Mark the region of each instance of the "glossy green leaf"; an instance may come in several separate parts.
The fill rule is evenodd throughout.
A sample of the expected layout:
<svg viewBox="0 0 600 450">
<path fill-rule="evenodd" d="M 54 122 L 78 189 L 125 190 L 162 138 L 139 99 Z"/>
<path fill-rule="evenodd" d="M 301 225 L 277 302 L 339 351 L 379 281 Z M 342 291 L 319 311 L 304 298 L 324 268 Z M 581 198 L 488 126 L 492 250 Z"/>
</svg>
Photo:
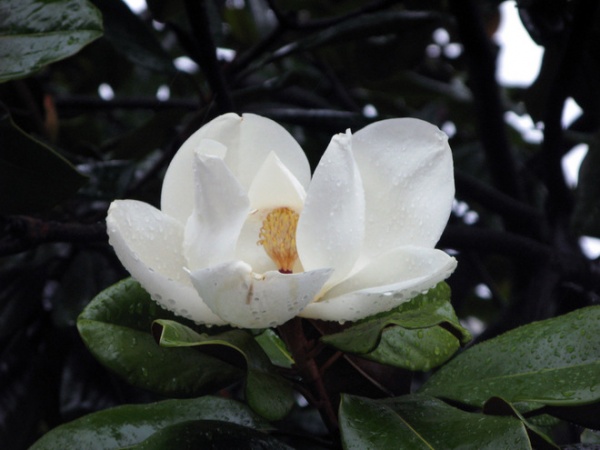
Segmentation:
<svg viewBox="0 0 600 450">
<path fill-rule="evenodd" d="M 351 352 L 382 363 L 412 370 L 428 370 L 441 364 L 447 360 L 457 351 L 461 344 L 470 341 L 470 335 L 460 324 L 449 301 L 450 289 L 446 283 L 439 283 L 437 286 L 392 310 L 366 319 L 342 332 L 322 337 L 323 342 L 347 352 Z"/>
<path fill-rule="evenodd" d="M 255 339 L 269 357 L 272 363 L 280 367 L 291 368 L 294 363 L 293 359 L 283 340 L 271 329 L 266 329 L 255 338 Z"/>
<path fill-rule="evenodd" d="M 102 35 L 102 18 L 98 10 L 86 0 L 3 0 L 0 6 L 0 73 L 0 83 L 15 78 L 24 77 L 40 69 L 44 66 L 72 55 L 88 44 Z"/>
<path fill-rule="evenodd" d="M 36 212 L 46 209 L 67 198 L 76 192 L 86 180 L 70 163 L 48 146 L 28 135 L 17 126 L 8 115 L 0 109 L 0 210 L 4 214 L 23 214 Z"/>
<path fill-rule="evenodd" d="M 132 384 L 168 396 L 193 396 L 213 391 L 227 385 L 243 376 L 243 371 L 219 359 L 190 348 L 168 348 L 157 345 L 151 333 L 152 321 L 159 319 L 175 319 L 175 315 L 158 306 L 138 283 L 131 279 L 126 279 L 101 292 L 85 309 L 78 318 L 77 325 L 80 334 L 89 350 L 100 362 Z"/>
<path fill-rule="evenodd" d="M 188 400 L 170 400 L 144 405 L 125 405 L 93 413 L 58 427 L 46 434 L 32 446 L 30 450 L 58 450 L 73 449 L 102 450 L 115 449 L 140 443 L 152 435 L 157 431 L 173 425 L 198 420 L 209 420 L 235 424 L 239 426 L 264 429 L 268 427 L 267 423 L 242 404 L 233 400 L 214 397 L 202 397 Z"/>
<path fill-rule="evenodd" d="M 543 448 L 558 448 L 552 441 L 540 428 L 526 420 L 524 416 L 520 413 L 516 407 L 503 399 L 498 397 L 493 397 L 484 404 L 483 412 L 488 415 L 514 417 L 520 420 L 526 428 L 530 440 L 536 449 Z"/>
<path fill-rule="evenodd" d="M 445 365 L 422 386 L 421 393 L 480 407 L 490 398 L 496 396 L 512 403 L 525 402 L 521 411 L 546 405 L 557 406 L 570 406 L 593 403 L 600 401 L 600 334 L 597 327 L 600 322 L 600 307 L 596 306 L 581 309 L 562 316 L 526 325 L 508 332 L 500 336 L 472 347 Z"/>
<path fill-rule="evenodd" d="M 395 398 L 376 400 L 354 396 L 344 395 L 341 402 L 339 416 L 341 435 L 344 448 L 348 450 L 369 449 L 437 450 L 458 448 L 475 450 L 494 449 L 530 450 L 531 446 L 525 427 L 520 421 L 512 417 L 500 417 L 466 412 L 453 407 L 437 399 L 419 395 L 412 395 Z"/>
<path fill-rule="evenodd" d="M 266 433 L 232 423 L 215 421 L 191 421 L 173 425 L 157 432 L 146 440 L 130 449 L 141 450 L 162 450 L 166 449 L 193 450 L 205 448 L 220 449 L 252 450 L 256 449 L 267 450 L 284 450 L 292 448 Z"/>
<path fill-rule="evenodd" d="M 289 413 L 294 403 L 293 392 L 289 383 L 276 372 L 267 355 L 249 332 L 242 330 L 233 330 L 214 335 L 200 334 L 180 323 L 169 320 L 157 320 L 153 327 L 154 333 L 161 346 L 166 347 L 185 348 L 194 347 L 201 351 L 215 356 L 236 366 L 247 370 L 245 392 L 246 400 L 251 407 L 264 417 L 270 420 L 279 420 Z"/>
<path fill-rule="evenodd" d="M 578 181 L 576 192 L 576 200 L 575 207 L 572 218 L 572 226 L 578 234 L 591 236 L 600 237 L 600 184 L 598 180 L 600 176 L 600 142 L 596 139 L 590 143 L 588 151 L 580 166 Z"/>
<path fill-rule="evenodd" d="M 581 441 L 582 443 L 593 444 L 600 444 L 600 431 L 594 430 L 586 429 L 582 432 L 581 437 Z"/>
<path fill-rule="evenodd" d="M 102 13 L 104 19 L 105 37 L 114 47 L 118 51 L 133 63 L 149 69 L 161 72 L 176 72 L 171 59 L 149 28 L 145 25 L 137 15 L 133 13 L 125 3 L 120 0 L 91 0 Z"/>
</svg>

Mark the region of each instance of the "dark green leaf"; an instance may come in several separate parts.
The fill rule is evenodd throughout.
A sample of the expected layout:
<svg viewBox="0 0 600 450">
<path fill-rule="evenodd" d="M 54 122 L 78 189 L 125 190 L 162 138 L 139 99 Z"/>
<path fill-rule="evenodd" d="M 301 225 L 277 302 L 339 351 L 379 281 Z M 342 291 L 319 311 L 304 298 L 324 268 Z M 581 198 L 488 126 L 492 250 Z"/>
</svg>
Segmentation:
<svg viewBox="0 0 600 450">
<path fill-rule="evenodd" d="M 450 399 L 467 404 L 480 407 L 490 398 L 496 396 L 514 404 L 518 402 L 528 402 L 519 410 L 534 409 L 543 405 L 560 406 L 571 406 L 598 402 L 600 398 L 600 334 L 597 327 L 600 322 L 600 306 L 581 309 L 562 316 L 526 325 L 470 348 L 439 370 L 422 386 L 421 393 Z"/>
<path fill-rule="evenodd" d="M 141 287 L 138 283 L 131 279 L 127 279 L 101 292 L 86 308 L 78 318 L 77 325 L 82 338 L 89 349 L 100 362 L 124 378 L 133 385 L 171 396 L 192 396 L 211 391 L 229 384 L 242 376 L 244 372 L 214 357 L 199 352 L 191 348 L 167 348 L 158 346 L 151 333 L 151 324 L 156 319 L 176 319 L 173 314 L 159 307 Z"/>
<path fill-rule="evenodd" d="M 143 442 L 129 449 L 142 450 L 162 450 L 166 449 L 193 450 L 204 448 L 216 449 L 263 450 L 286 450 L 291 448 L 275 438 L 269 436 L 263 432 L 235 424 L 217 421 L 191 421 L 173 425 L 157 432 Z"/>
<path fill-rule="evenodd" d="M 581 442 L 583 443 L 596 444 L 600 444 L 600 431 L 586 429 L 582 432 L 581 437 Z"/>
<path fill-rule="evenodd" d="M 152 70 L 163 72 L 176 72 L 171 59 L 149 28 L 121 0 L 93 0 L 93 2 L 102 13 L 104 18 L 105 36 L 113 45 L 117 51 L 121 53 L 133 63 Z"/>
<path fill-rule="evenodd" d="M 177 322 L 168 320 L 156 320 L 154 330 L 161 346 L 183 348 L 192 346 L 203 352 L 206 352 L 237 366 L 247 369 L 245 394 L 248 404 L 260 414 L 270 420 L 278 420 L 287 415 L 294 403 L 293 394 L 290 384 L 277 374 L 268 357 L 249 332 L 242 330 L 232 330 L 216 335 L 200 334 L 189 328 Z"/>
<path fill-rule="evenodd" d="M 140 443 L 157 431 L 173 425 L 196 420 L 217 420 L 221 423 L 233 423 L 244 427 L 265 428 L 269 425 L 242 404 L 232 400 L 215 397 L 201 397 L 201 398 L 182 400 L 171 400 L 145 405 L 125 405 L 90 414 L 52 430 L 35 443 L 30 450 L 57 450 L 74 449 L 99 450 L 115 449 Z"/>
<path fill-rule="evenodd" d="M 269 357 L 272 363 L 280 367 L 291 368 L 294 362 L 294 361 L 290 353 L 282 339 L 271 329 L 265 329 L 262 333 L 255 337 L 256 340 Z"/>
<path fill-rule="evenodd" d="M 15 78 L 24 77 L 40 69 L 46 65 L 72 55 L 91 42 L 102 35 L 102 19 L 98 10 L 85 0 L 4 0 L 0 6 L 0 78 L 0 83 Z"/>
<path fill-rule="evenodd" d="M 20 214 L 36 212 L 50 207 L 74 194 L 82 185 L 85 178 L 77 172 L 73 166 L 51 148 L 23 132 L 12 120 L 7 114 L 0 110 L 0 210 L 4 214 Z"/>
<path fill-rule="evenodd" d="M 534 448 L 538 449 L 545 448 L 557 448 L 550 438 L 539 428 L 533 424 L 528 422 L 514 406 L 499 397 L 493 397 L 484 404 L 483 412 L 488 415 L 516 417 L 518 419 L 525 425 L 529 438 L 533 444 Z"/>
<path fill-rule="evenodd" d="M 469 334 L 460 324 L 449 301 L 450 289 L 446 283 L 439 283 L 437 286 L 390 311 L 367 319 L 341 332 L 323 337 L 324 342 L 341 350 L 358 354 L 363 357 L 394 366 L 414 370 L 428 370 L 443 363 L 453 355 L 462 343 L 466 343 L 470 338 Z"/>
<path fill-rule="evenodd" d="M 375 400 L 347 395 L 343 395 L 340 407 L 340 427 L 344 449 L 397 449 L 411 450 L 454 449 L 458 448 L 478 450 L 489 449 L 532 449 L 524 425 L 517 419 L 510 417 L 498 417 L 466 412 L 450 406 L 440 400 L 420 395 L 413 395 L 381 400 Z"/>
</svg>

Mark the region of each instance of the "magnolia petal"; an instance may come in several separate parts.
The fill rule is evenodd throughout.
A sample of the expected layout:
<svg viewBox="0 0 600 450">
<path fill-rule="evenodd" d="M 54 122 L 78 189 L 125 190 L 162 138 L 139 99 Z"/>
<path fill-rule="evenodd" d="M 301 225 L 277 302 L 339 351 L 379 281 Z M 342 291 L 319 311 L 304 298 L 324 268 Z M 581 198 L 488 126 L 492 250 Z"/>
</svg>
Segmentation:
<svg viewBox="0 0 600 450">
<path fill-rule="evenodd" d="M 273 120 L 253 114 L 243 114 L 239 131 L 237 146 L 228 145 L 229 150 L 226 158 L 226 162 L 244 186 L 248 188 L 265 160 L 270 153 L 274 152 L 281 161 L 293 174 L 302 186 L 306 189 L 310 183 L 311 173 L 309 164 L 305 154 L 301 147 L 286 129 Z"/>
<path fill-rule="evenodd" d="M 249 200 L 244 188 L 239 183 L 221 158 L 202 154 L 197 151 L 194 163 L 194 173 L 196 185 L 195 193 L 195 207 L 186 224 L 184 238 L 184 253 L 188 262 L 187 267 L 191 270 L 205 267 L 234 259 L 234 255 L 236 244 L 240 231 L 249 212 Z"/>
<path fill-rule="evenodd" d="M 253 210 L 248 216 L 243 226 L 238 239 L 235 255 L 235 259 L 247 262 L 253 269 L 257 273 L 264 273 L 269 271 L 278 270 L 278 268 L 273 260 L 266 253 L 263 246 L 258 243 L 260 231 L 263 225 L 263 222 L 269 212 Z"/>
<path fill-rule="evenodd" d="M 387 311 L 409 300 L 447 278 L 454 270 L 457 264 L 454 258 L 439 250 L 410 246 L 404 246 L 385 253 L 373 260 L 366 266 L 324 294 L 322 298 L 306 307 L 300 315 L 309 318 L 338 321 L 355 321 L 382 312 Z"/>
<path fill-rule="evenodd" d="M 259 275 L 252 272 L 252 268 L 244 262 L 236 261 L 189 273 L 192 283 L 212 311 L 228 323 L 243 328 L 263 328 L 277 326 L 293 318 L 311 302 L 331 274 L 332 269 L 323 269 L 295 274 L 284 274 L 274 271 Z"/>
<path fill-rule="evenodd" d="M 352 152 L 350 132 L 334 136 L 315 171 L 297 227 L 296 240 L 299 257 L 305 270 L 313 270 L 324 267 L 331 267 L 336 270 L 326 285 L 329 286 L 344 278 L 352 268 L 360 253 L 364 236 L 365 195 L 360 174 Z"/>
<path fill-rule="evenodd" d="M 185 263 L 181 250 L 183 239 L 183 228 L 180 223 L 149 204 L 133 200 L 113 201 L 109 209 L 107 219 L 107 228 L 109 240 L 122 264 L 130 273 L 149 293 L 153 299 L 165 308 L 199 323 L 210 324 L 223 324 L 224 322 L 205 305 L 191 284 L 188 276 L 184 269 Z"/>
<path fill-rule="evenodd" d="M 366 222 L 365 243 L 362 257 L 366 260 L 389 249 L 407 245 L 433 247 L 438 240 L 448 220 L 454 195 L 453 163 L 447 136 L 435 126 L 417 119 L 405 118 L 385 120 L 371 124 L 354 134 L 352 143 L 354 155 L 361 174 L 366 197 Z"/>
<path fill-rule="evenodd" d="M 189 137 L 176 153 L 168 167 L 164 177 L 161 195 L 161 208 L 163 212 L 177 219 L 184 224 L 193 211 L 194 205 L 194 175 L 193 171 L 195 154 L 196 149 L 202 148 L 205 154 L 209 155 L 222 156 L 223 148 L 227 148 L 230 141 L 229 137 L 235 135 L 241 119 L 237 114 L 229 113 L 220 116 L 207 123 Z M 201 145 L 204 140 L 211 140 L 221 143 L 221 147 Z"/>
<path fill-rule="evenodd" d="M 296 211 L 301 212 L 306 194 L 304 188 L 295 177 L 281 162 L 275 153 L 271 153 L 264 162 L 250 188 L 248 195 L 250 202 L 251 213 L 247 217 L 237 241 L 236 259 L 249 263 L 255 272 L 260 273 L 279 269 L 265 251 L 263 246 L 258 244 L 259 236 L 264 220 L 271 210 L 278 207 L 287 207 Z"/>
<path fill-rule="evenodd" d="M 245 114 L 241 117 L 233 113 L 228 113 L 213 119 L 188 138 L 173 158 L 165 175 L 162 191 L 161 207 L 164 212 L 184 223 L 192 212 L 194 203 L 191 193 L 194 189 L 193 163 L 194 153 L 203 140 L 214 140 L 226 147 L 225 162 L 242 186 L 247 190 L 266 157 L 273 151 L 287 168 L 293 173 L 295 178 L 306 188 L 310 181 L 310 169 L 307 158 L 297 142 L 284 128 L 272 120 L 252 114 Z M 202 150 L 214 155 L 210 147 L 206 147 Z"/>
<path fill-rule="evenodd" d="M 286 207 L 299 211 L 302 209 L 306 193 L 304 188 L 289 169 L 284 165 L 273 151 L 267 157 L 256 175 L 248 191 L 248 195 L 252 209 L 261 210 L 271 209 L 279 207 Z"/>
</svg>

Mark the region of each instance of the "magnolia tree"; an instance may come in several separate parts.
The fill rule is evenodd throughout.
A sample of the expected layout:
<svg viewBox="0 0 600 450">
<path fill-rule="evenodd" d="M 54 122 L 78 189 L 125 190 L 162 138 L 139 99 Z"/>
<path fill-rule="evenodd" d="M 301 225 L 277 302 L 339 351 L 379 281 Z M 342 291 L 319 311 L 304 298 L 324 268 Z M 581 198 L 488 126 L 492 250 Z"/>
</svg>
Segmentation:
<svg viewBox="0 0 600 450">
<path fill-rule="evenodd" d="M 147 9 L 135 15 L 121 0 L 4 0 L 0 7 L 0 218 L 4 231 L 0 239 L 1 442 L 6 449 L 170 449 L 174 448 L 425 449 L 591 449 L 600 446 L 600 266 L 578 245 L 580 236 L 600 237 L 597 130 L 600 124 L 596 41 L 600 36 L 597 2 L 578 0 L 550 7 L 535 0 L 519 4 L 521 17 L 531 36 L 546 50 L 538 79 L 527 89 L 500 89 L 495 80 L 494 34 L 498 24 L 498 2 L 325 1 L 147 1 Z M 576 187 L 568 186 L 561 169 L 562 155 L 580 143 L 588 146 Z M 526 141 L 504 122 L 512 114 L 528 114 L 543 126 L 542 142 Z M 563 131 L 560 113 L 568 96 L 582 107 L 582 117 Z"/>
</svg>

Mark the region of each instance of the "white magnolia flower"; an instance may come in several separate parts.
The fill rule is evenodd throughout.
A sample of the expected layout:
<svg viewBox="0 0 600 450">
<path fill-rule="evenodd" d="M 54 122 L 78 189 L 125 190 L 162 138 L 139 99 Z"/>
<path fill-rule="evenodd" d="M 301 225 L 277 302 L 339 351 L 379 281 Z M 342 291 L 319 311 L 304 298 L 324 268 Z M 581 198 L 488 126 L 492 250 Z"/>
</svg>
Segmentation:
<svg viewBox="0 0 600 450">
<path fill-rule="evenodd" d="M 452 156 L 445 135 L 431 124 L 415 119 L 392 119 L 373 123 L 353 135 L 348 131 L 333 137 L 311 179 L 309 164 L 301 148 L 285 129 L 269 119 L 255 115 L 224 114 L 205 125 L 183 144 L 168 168 L 162 189 L 161 210 L 135 200 L 119 200 L 112 202 L 107 219 L 110 242 L 124 266 L 163 307 L 199 323 L 233 325 L 246 328 L 272 327 L 297 316 L 336 321 L 354 321 L 395 307 L 450 276 L 456 265 L 455 259 L 434 248 L 449 218 L 454 192 Z"/>
</svg>

